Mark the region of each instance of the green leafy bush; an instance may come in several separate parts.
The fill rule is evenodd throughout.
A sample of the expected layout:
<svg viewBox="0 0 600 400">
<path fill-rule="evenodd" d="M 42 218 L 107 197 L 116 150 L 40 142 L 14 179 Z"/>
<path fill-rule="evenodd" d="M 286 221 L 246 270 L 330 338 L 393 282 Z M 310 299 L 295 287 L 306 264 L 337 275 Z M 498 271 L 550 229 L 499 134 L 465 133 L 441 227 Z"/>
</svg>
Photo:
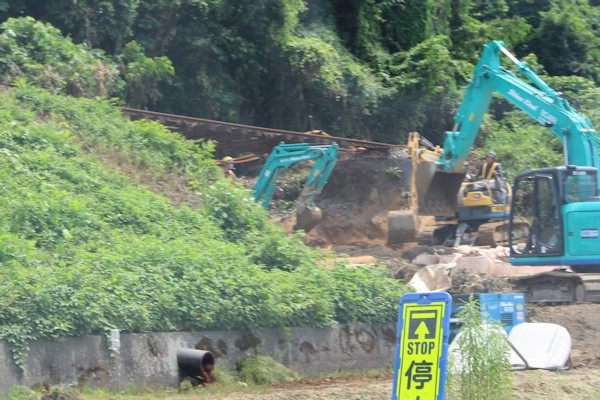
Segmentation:
<svg viewBox="0 0 600 400">
<path fill-rule="evenodd" d="M 267 356 L 259 355 L 244 358 L 238 361 L 237 369 L 240 379 L 245 382 L 249 382 L 260 385 L 280 383 L 299 379 L 299 375 L 295 371 L 291 370 Z"/>
<path fill-rule="evenodd" d="M 12 387 L 9 393 L 1 397 L 4 400 L 39 400 L 39 394 L 27 387 L 18 385 Z"/>
<path fill-rule="evenodd" d="M 337 264 L 330 273 L 332 280 L 336 312 L 336 319 L 349 322 L 380 323 L 397 319 L 396 309 L 388 307 L 388 302 L 395 297 L 399 298 L 409 290 L 394 280 L 390 280 L 387 276 L 387 269 L 383 266 L 364 268 L 358 268 Z"/>
<path fill-rule="evenodd" d="M 227 237 L 232 242 L 236 242 L 248 238 L 252 232 L 263 228 L 265 224 L 266 211 L 254 202 L 248 190 L 224 181 L 219 181 L 205 189 L 202 193 L 205 207 L 204 212 L 210 218 L 223 230 Z"/>
<path fill-rule="evenodd" d="M 458 352 L 450 352 L 448 365 L 447 394 L 447 399 L 468 399 L 495 400 L 510 399 L 512 388 L 510 376 L 511 365 L 509 361 L 510 343 L 499 324 L 483 324 L 479 303 L 471 297 L 458 314 L 462 324 L 458 335 L 455 339 L 458 345 Z"/>
<path fill-rule="evenodd" d="M 161 81 L 170 79 L 175 73 L 174 69 L 170 60 L 165 56 L 150 58 L 146 57 L 144 53 L 144 48 L 134 41 L 127 44 L 122 51 L 120 57 L 123 78 L 126 84 L 126 89 L 123 98 L 130 107 L 139 107 L 158 100 L 163 96 L 158 86 Z"/>
<path fill-rule="evenodd" d="M 105 56 L 101 50 L 87 48 L 83 45 L 73 43 L 71 39 L 63 37 L 60 31 L 52 25 L 36 21 L 30 17 L 10 18 L 1 25 L 0 43 L 0 78 L 3 83 L 10 83 L 20 77 L 24 77 L 54 92 L 61 92 L 78 96 L 106 96 L 112 94 L 119 84 L 117 67 Z"/>
</svg>

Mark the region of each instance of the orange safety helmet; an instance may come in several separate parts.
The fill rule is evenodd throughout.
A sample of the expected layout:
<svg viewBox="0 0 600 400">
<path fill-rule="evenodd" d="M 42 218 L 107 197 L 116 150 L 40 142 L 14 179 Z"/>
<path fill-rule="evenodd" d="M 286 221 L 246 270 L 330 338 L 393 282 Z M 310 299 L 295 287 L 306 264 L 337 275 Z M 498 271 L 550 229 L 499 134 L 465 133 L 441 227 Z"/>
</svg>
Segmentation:
<svg viewBox="0 0 600 400">
<path fill-rule="evenodd" d="M 233 163 L 234 161 L 233 157 L 229 156 L 225 156 L 222 160 L 222 162 L 227 163 Z"/>
</svg>

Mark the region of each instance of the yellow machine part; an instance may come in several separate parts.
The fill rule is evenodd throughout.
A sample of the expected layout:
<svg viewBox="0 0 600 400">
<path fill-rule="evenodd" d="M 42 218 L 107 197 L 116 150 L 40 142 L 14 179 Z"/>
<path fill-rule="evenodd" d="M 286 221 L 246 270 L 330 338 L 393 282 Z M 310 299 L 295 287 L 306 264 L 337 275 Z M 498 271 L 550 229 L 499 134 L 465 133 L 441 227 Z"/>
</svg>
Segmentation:
<svg viewBox="0 0 600 400">
<path fill-rule="evenodd" d="M 491 191 L 484 192 L 480 191 L 475 191 L 473 192 L 469 192 L 462 196 L 462 205 L 469 207 L 486 206 L 492 206 L 493 202 L 493 197 L 492 199 Z"/>
<path fill-rule="evenodd" d="M 454 173 L 438 170 L 438 162 L 443 153 L 442 149 L 438 146 L 426 148 L 420 145 L 421 139 L 419 133 L 411 132 L 408 137 L 407 148 L 411 170 L 408 195 L 408 210 L 391 211 L 388 215 L 388 244 L 393 244 L 416 241 L 418 234 L 418 216 L 454 216 L 458 207 L 458 193 L 466 173 Z"/>
<path fill-rule="evenodd" d="M 512 190 L 510 185 L 505 185 L 505 190 L 507 191 L 506 204 L 495 204 L 493 197 L 493 188 L 489 181 L 483 180 L 482 181 L 468 182 L 464 182 L 461 187 L 459 196 L 461 204 L 460 205 L 468 207 L 474 207 L 485 206 L 490 207 L 491 212 L 497 213 L 510 211 L 510 205 L 512 197 Z M 477 191 L 473 189 L 478 186 Z"/>
</svg>

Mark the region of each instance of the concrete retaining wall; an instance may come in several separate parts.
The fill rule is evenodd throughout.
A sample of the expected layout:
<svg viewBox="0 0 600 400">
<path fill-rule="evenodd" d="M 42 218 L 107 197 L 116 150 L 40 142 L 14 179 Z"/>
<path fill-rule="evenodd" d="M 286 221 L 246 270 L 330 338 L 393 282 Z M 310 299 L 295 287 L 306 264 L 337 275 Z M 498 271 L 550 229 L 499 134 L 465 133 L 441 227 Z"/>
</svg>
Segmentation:
<svg viewBox="0 0 600 400">
<path fill-rule="evenodd" d="M 13 385 L 35 386 L 41 385 L 77 384 L 83 386 L 123 387 L 134 385 L 177 385 L 179 381 L 179 372 L 176 358 L 177 348 L 192 348 L 212 351 L 218 369 L 233 370 L 239 358 L 257 354 L 269 355 L 283 364 L 307 376 L 333 372 L 341 370 L 361 370 L 377 368 L 392 367 L 395 355 L 396 325 L 389 324 L 377 326 L 363 325 L 345 325 L 337 328 L 319 329 L 314 328 L 266 329 L 252 333 L 248 331 L 214 331 L 125 334 L 120 334 L 120 350 L 114 351 L 109 349 L 109 338 L 101 336 L 88 336 L 58 340 L 41 340 L 31 342 L 26 365 L 27 371 L 25 375 L 20 374 L 11 357 L 7 343 L 0 340 L 0 393 L 7 393 Z"/>
</svg>

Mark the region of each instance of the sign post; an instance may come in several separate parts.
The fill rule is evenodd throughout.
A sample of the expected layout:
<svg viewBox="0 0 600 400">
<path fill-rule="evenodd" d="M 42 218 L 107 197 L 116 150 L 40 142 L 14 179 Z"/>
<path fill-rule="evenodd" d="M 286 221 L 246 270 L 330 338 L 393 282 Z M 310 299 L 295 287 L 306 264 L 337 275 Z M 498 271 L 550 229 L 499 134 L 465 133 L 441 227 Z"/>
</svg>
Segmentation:
<svg viewBox="0 0 600 400">
<path fill-rule="evenodd" d="M 446 374 L 446 364 L 447 360 L 449 331 L 452 300 L 451 296 L 445 292 L 433 293 L 409 293 L 404 295 L 400 302 L 399 320 L 398 324 L 394 378 L 392 400 L 443 400 Z"/>
</svg>

